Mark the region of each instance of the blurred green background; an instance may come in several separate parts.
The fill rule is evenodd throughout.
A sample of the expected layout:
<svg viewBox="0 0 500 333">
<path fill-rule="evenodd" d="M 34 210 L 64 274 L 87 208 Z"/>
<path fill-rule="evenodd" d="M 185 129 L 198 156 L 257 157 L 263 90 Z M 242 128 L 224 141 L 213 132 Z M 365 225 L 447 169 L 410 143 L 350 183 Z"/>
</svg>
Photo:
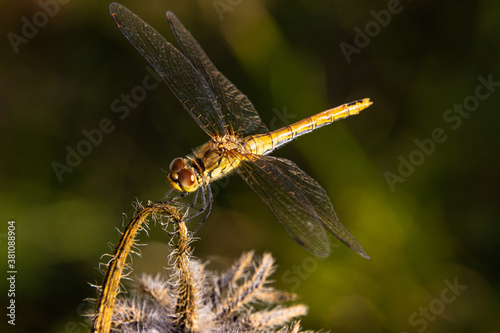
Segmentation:
<svg viewBox="0 0 500 333">
<path fill-rule="evenodd" d="M 370 97 L 375 104 L 358 116 L 346 119 L 301 138 L 273 154 L 292 159 L 327 189 L 342 222 L 355 235 L 372 259 L 365 260 L 332 238 L 332 253 L 327 260 L 312 257 L 289 238 L 255 194 L 236 175 L 216 185 L 214 209 L 197 236 L 195 255 L 220 270 L 246 250 L 269 251 L 277 258 L 276 287 L 297 292 L 311 311 L 302 321 L 303 328 L 336 332 L 500 332 L 499 246 L 499 159 L 500 5 L 495 0 L 475 1 L 289 1 L 165 1 L 122 2 L 172 41 L 164 11 L 173 10 L 204 48 L 218 68 L 251 99 L 267 125 L 276 128 L 355 99 Z M 15 219 L 17 236 L 16 327 L 8 326 L 4 314 L 0 326 L 14 332 L 86 332 L 80 312 L 90 310 L 82 300 L 97 295 L 87 282 L 100 284 L 102 277 L 96 269 L 102 254 L 111 252 L 108 242 L 116 245 L 121 227 L 133 215 L 133 201 L 160 200 L 168 189 L 164 173 L 173 157 L 184 156 L 207 139 L 163 83 L 130 106 L 128 116 L 112 112 L 112 104 L 137 91 L 148 73 L 145 61 L 120 33 L 109 16 L 107 1 L 38 2 L 34 1 L 1 1 L 2 46 L 0 56 L 0 179 L 2 271 L 6 272 L 6 243 L 7 221 Z M 154 226 L 148 236 L 141 235 L 143 258 L 134 257 L 135 272 L 157 273 L 166 265 L 168 235 Z M 74 150 L 86 139 L 83 131 L 96 129 L 106 117 L 114 128 L 70 171 L 57 178 L 52 163 L 66 164 L 67 146 Z M 5 312 L 7 286 L 3 278 L 1 300 Z M 40 26 L 30 30 L 27 22 L 35 21 Z"/>
</svg>

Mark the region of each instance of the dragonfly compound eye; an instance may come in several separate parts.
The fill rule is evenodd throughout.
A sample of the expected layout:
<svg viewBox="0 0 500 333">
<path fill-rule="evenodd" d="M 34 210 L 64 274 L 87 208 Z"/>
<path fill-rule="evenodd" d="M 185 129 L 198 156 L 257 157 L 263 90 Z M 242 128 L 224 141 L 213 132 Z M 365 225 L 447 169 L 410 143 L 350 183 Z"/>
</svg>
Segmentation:
<svg viewBox="0 0 500 333">
<path fill-rule="evenodd" d="M 178 175 L 179 179 L 178 181 L 181 186 L 185 189 L 188 189 L 192 187 L 196 184 L 196 178 L 194 174 L 191 170 L 187 169 L 183 169 L 179 171 Z"/>
<path fill-rule="evenodd" d="M 175 158 L 171 163 L 169 167 L 170 171 L 170 172 L 175 173 L 179 172 L 184 166 L 184 159 L 179 157 L 180 158 Z"/>
</svg>

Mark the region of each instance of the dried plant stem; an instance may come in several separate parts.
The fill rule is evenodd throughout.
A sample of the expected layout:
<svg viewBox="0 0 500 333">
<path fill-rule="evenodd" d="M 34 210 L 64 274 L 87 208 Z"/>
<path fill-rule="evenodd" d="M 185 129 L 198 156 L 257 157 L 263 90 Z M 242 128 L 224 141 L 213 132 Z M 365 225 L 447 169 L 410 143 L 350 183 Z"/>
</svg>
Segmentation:
<svg viewBox="0 0 500 333">
<path fill-rule="evenodd" d="M 259 259 L 255 258 L 253 250 L 244 254 L 225 272 L 219 273 L 207 270 L 206 264 L 192 257 L 192 251 L 190 243 L 194 238 L 189 234 L 184 221 L 187 211 L 182 215 L 173 202 L 168 203 L 150 203 L 147 207 L 140 206 L 125 229 L 111 259 L 107 264 L 102 286 L 98 288 L 100 292 L 95 313 L 92 319 L 92 332 L 103 333 L 117 332 L 130 333 L 184 332 L 188 333 L 207 332 L 274 332 L 285 333 L 300 332 L 300 325 L 284 326 L 295 318 L 306 315 L 307 307 L 301 304 L 289 306 L 281 303 L 295 300 L 297 295 L 274 289 L 270 284 L 270 277 L 274 271 L 274 260 L 270 254 L 266 253 Z M 169 261 L 170 276 L 167 280 L 159 275 L 155 278 L 145 275 L 140 277 L 130 295 L 117 298 L 122 288 L 120 281 L 129 275 L 132 268 L 128 262 L 128 256 L 135 251 L 137 233 L 146 228 L 148 215 L 166 217 L 173 224 L 174 230 Z M 183 211 L 184 206 L 177 206 Z"/>
<path fill-rule="evenodd" d="M 186 332 L 195 332 L 199 331 L 196 307 L 196 296 L 194 282 L 189 263 L 190 254 L 189 239 L 186 226 L 184 222 L 179 222 L 177 226 L 178 243 L 172 254 L 174 261 L 175 269 L 178 275 L 177 278 L 177 284 L 178 293 L 176 309 L 177 325 Z"/>
<path fill-rule="evenodd" d="M 96 314 L 93 321 L 92 332 L 105 333 L 109 333 L 112 325 L 112 318 L 116 300 L 120 287 L 120 283 L 126 263 L 132 247 L 135 243 L 137 233 L 142 230 L 147 218 L 150 214 L 156 215 L 157 214 L 165 215 L 178 223 L 183 219 L 177 209 L 165 203 L 151 203 L 137 211 L 134 216 L 125 229 L 117 245 L 112 258 L 108 263 L 106 272 L 103 281 L 100 294 L 97 301 Z"/>
</svg>

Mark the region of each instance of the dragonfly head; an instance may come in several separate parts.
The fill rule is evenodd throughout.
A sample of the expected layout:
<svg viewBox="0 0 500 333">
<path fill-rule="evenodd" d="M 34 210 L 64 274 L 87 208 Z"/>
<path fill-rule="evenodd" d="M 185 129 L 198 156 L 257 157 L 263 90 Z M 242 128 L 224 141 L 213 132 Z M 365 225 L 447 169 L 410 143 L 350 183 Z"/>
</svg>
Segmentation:
<svg viewBox="0 0 500 333">
<path fill-rule="evenodd" d="M 179 157 L 174 159 L 171 163 L 169 168 L 170 172 L 167 176 L 167 180 L 174 189 L 180 192 L 193 192 L 198 189 L 199 185 L 194 169 L 184 158 Z"/>
</svg>

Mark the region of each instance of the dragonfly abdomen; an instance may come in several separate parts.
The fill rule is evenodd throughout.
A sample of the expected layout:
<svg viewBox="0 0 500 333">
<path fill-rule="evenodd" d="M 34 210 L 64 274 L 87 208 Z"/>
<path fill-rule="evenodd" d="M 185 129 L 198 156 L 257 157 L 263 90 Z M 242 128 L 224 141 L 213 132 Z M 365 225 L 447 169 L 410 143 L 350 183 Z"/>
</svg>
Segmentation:
<svg viewBox="0 0 500 333">
<path fill-rule="evenodd" d="M 373 103 L 367 98 L 355 101 L 324 111 L 295 123 L 269 133 L 255 135 L 247 138 L 245 143 L 245 147 L 248 152 L 258 155 L 264 155 L 268 154 L 277 148 L 289 142 L 297 137 L 311 132 L 317 128 L 330 124 L 338 120 L 357 114 L 364 109 L 370 106 Z"/>
</svg>

